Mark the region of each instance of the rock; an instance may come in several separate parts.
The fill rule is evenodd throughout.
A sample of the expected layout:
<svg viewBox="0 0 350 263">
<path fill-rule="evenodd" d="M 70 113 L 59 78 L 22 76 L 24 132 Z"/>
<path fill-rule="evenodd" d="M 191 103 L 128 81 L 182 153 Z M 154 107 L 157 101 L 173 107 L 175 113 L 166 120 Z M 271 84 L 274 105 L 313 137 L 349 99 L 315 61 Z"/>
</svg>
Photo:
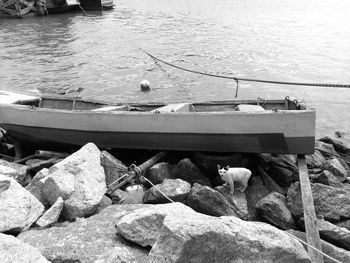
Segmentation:
<svg viewBox="0 0 350 263">
<path fill-rule="evenodd" d="M 131 191 L 127 191 L 125 195 L 123 197 L 119 202 L 121 204 L 143 204 L 144 194 L 145 196 L 145 189 L 141 186 L 136 189 Z"/>
<path fill-rule="evenodd" d="M 145 194 L 143 198 L 143 202 L 151 204 L 168 203 L 170 202 L 169 198 L 175 202 L 184 202 L 187 196 L 191 190 L 191 185 L 187 182 L 180 179 L 166 179 L 160 184 L 156 185 L 148 190 Z M 163 195 L 164 193 L 168 198 Z M 159 190 L 162 192 L 160 194 Z"/>
<path fill-rule="evenodd" d="M 197 214 L 187 214 L 181 217 L 168 215 L 164 218 L 162 230 L 156 242 L 153 246 L 149 254 L 150 262 L 193 262 L 210 263 L 233 262 L 282 262 L 286 263 L 307 262 L 311 262 L 309 256 L 300 243 L 290 237 L 282 231 L 270 225 L 259 222 L 248 222 L 232 216 L 226 216 L 218 218 Z"/>
<path fill-rule="evenodd" d="M 345 263 L 346 262 L 350 262 L 350 252 L 345 250 L 346 249 L 339 248 L 323 240 L 321 240 L 322 252 L 335 259 L 341 262 Z M 293 230 L 287 230 L 287 232 L 306 242 L 306 236 L 304 232 L 297 231 Z M 324 263 L 333 263 L 336 262 L 328 257 L 324 256 Z M 305 244 L 304 244 L 303 244 L 306 250 L 307 248 Z"/>
<path fill-rule="evenodd" d="M 192 188 L 186 200 L 186 204 L 196 211 L 205 214 L 214 216 L 218 216 L 229 215 L 237 216 L 235 212 L 227 200 L 222 194 L 215 190 L 207 186 L 204 186 L 200 184 L 195 183 Z"/>
<path fill-rule="evenodd" d="M 218 175 L 217 166 L 219 164 L 223 166 L 229 165 L 231 167 L 244 167 L 246 166 L 248 162 L 247 158 L 243 155 L 239 153 L 237 153 L 226 155 L 212 155 L 207 153 L 199 152 L 194 152 L 193 154 L 193 158 L 191 158 L 193 162 L 201 171 L 205 176 L 212 179 Z"/>
<path fill-rule="evenodd" d="M 317 220 L 317 224 L 320 235 L 321 238 L 339 247 L 341 247 L 345 249 L 350 251 L 350 232 L 348 229 L 337 226 L 331 223 L 324 220 Z"/>
<path fill-rule="evenodd" d="M 308 168 L 322 168 L 323 166 L 323 164 L 326 160 L 324 156 L 322 155 L 320 151 L 316 150 L 315 150 L 314 154 L 308 155 L 305 156 L 306 162 Z"/>
<path fill-rule="evenodd" d="M 325 220 L 332 222 L 338 222 L 345 219 L 350 219 L 350 195 L 348 191 L 330 186 L 325 185 L 317 183 L 311 183 L 311 187 L 313 196 L 316 213 L 317 214 L 324 217 Z M 298 181 L 297 183 L 292 184 L 288 191 L 287 198 L 287 205 L 293 216 L 300 219 L 303 215 L 303 208 L 301 196 L 301 192 L 300 187 Z"/>
<path fill-rule="evenodd" d="M 256 208 L 259 214 L 268 222 L 275 226 L 280 228 L 284 230 L 289 229 L 295 229 L 295 223 L 291 213 L 287 207 L 286 201 L 286 197 L 276 192 L 272 192 L 263 198 L 256 204 Z"/>
<path fill-rule="evenodd" d="M 172 165 L 166 162 L 162 162 L 154 165 L 146 172 L 146 177 L 154 184 L 161 184 L 164 180 L 165 179 L 174 179 L 175 177 L 174 173 L 177 166 L 176 165 Z"/>
<path fill-rule="evenodd" d="M 50 263 L 39 251 L 39 250 L 21 241 L 13 236 L 0 233 L 0 262 L 7 263 L 22 263 L 26 262 L 35 263 Z"/>
<path fill-rule="evenodd" d="M 10 177 L 14 179 L 23 186 L 25 186 L 28 182 L 27 176 L 28 166 L 11 162 L 10 162 L 3 160 L 0 159 L 0 174 Z"/>
<path fill-rule="evenodd" d="M 101 154 L 101 165 L 103 168 L 105 173 L 105 177 L 106 185 L 108 186 L 127 172 L 127 168 L 122 162 L 106 151 L 102 151 Z"/>
<path fill-rule="evenodd" d="M 322 138 L 321 137 L 320 141 L 333 145 L 335 150 L 341 153 L 343 153 L 349 155 L 350 155 L 350 141 L 347 140 L 343 137 L 330 136 L 326 136 Z"/>
<path fill-rule="evenodd" d="M 74 222 L 68 223 L 59 227 L 55 226 L 45 229 L 33 229 L 22 233 L 17 237 L 24 242 L 38 249 L 50 262 L 73 262 L 88 263 L 100 260 L 113 250 L 117 248 L 120 252 L 125 248 L 134 256 L 134 262 L 146 262 L 142 260 L 148 255 L 148 250 L 132 244 L 128 242 L 119 234 L 116 235 L 115 223 L 124 215 L 129 213 L 138 208 L 144 207 L 147 205 L 112 205 L 102 210 L 99 214 L 96 214 L 86 219 L 82 218 Z"/>
<path fill-rule="evenodd" d="M 320 141 L 316 140 L 318 141 L 315 141 L 315 149 L 319 150 L 323 155 L 327 157 L 328 156 L 337 155 L 337 152 L 335 150 L 333 145 L 331 144 Z"/>
<path fill-rule="evenodd" d="M 62 214 L 67 220 L 72 220 L 77 217 L 82 217 L 91 215 L 95 213 L 106 191 L 104 170 L 100 164 L 100 150 L 92 143 L 88 143 L 79 150 L 53 166 L 49 170 L 49 175 L 44 184 L 44 196 L 52 205 L 60 195 L 64 201 L 64 206 Z"/>
<path fill-rule="evenodd" d="M 49 170 L 45 168 L 41 170 L 33 177 L 32 181 L 24 188 L 27 190 L 34 196 L 46 207 L 50 207 L 50 204 L 46 198 L 43 192 L 45 182 L 49 173 Z"/>
<path fill-rule="evenodd" d="M 202 174 L 198 167 L 193 164 L 190 159 L 186 158 L 182 160 L 177 164 L 176 174 L 175 172 L 175 177 L 183 180 L 189 182 L 192 186 L 195 182 L 204 186 L 211 186 L 210 180 Z"/>
<path fill-rule="evenodd" d="M 94 263 L 119 263 L 117 262 L 126 263 L 133 263 L 137 262 L 135 256 L 129 248 L 125 247 L 114 247 L 99 256 L 98 256 Z"/>
<path fill-rule="evenodd" d="M 27 167 L 28 165 L 28 169 L 31 172 L 37 173 L 39 171 L 46 168 L 46 169 L 62 160 L 60 159 L 55 158 L 51 158 L 46 160 L 38 159 L 31 159 L 26 162 Z"/>
<path fill-rule="evenodd" d="M 120 189 L 115 190 L 113 193 L 110 194 L 112 202 L 112 204 L 120 204 L 123 199 L 124 201 L 125 195 L 126 197 L 127 192 Z"/>
<path fill-rule="evenodd" d="M 313 175 L 312 181 L 315 183 L 319 183 L 323 184 L 328 185 L 339 188 L 343 186 L 343 183 L 336 177 L 330 172 L 326 170 L 323 170 L 321 173 L 314 176 Z"/>
<path fill-rule="evenodd" d="M 229 187 L 223 186 L 219 186 L 214 189 L 218 191 L 225 197 L 229 204 L 232 209 L 239 218 L 247 220 L 249 218 L 249 214 L 247 201 L 245 192 L 236 191 L 232 194 L 230 194 L 230 190 Z"/>
<path fill-rule="evenodd" d="M 62 198 L 60 196 L 56 201 L 51 207 L 51 208 L 46 211 L 36 222 L 36 226 L 37 225 L 40 227 L 45 227 L 57 222 L 58 219 L 60 215 L 64 205 L 64 202 Z"/>
<path fill-rule="evenodd" d="M 346 220 L 342 221 L 335 223 L 336 226 L 348 229 L 349 231 L 350 229 L 350 220 Z"/>
<path fill-rule="evenodd" d="M 344 182 L 347 178 L 347 171 L 339 161 L 338 159 L 334 158 L 327 160 L 324 164 L 324 169 L 329 171 L 342 182 Z"/>
<path fill-rule="evenodd" d="M 293 181 L 293 179 L 295 176 L 293 173 L 293 171 L 287 168 L 278 166 L 270 166 L 270 167 L 267 172 L 270 176 L 279 186 L 284 187 L 289 187 Z"/>
<path fill-rule="evenodd" d="M 97 213 L 98 213 L 105 208 L 111 205 L 112 205 L 112 200 L 108 197 L 105 195 L 102 198 L 102 199 L 100 203 L 96 212 Z"/>
<path fill-rule="evenodd" d="M 44 206 L 32 195 L 13 179 L 4 175 L 0 175 L 0 184 L 2 185 L 0 195 L 0 232 L 5 232 L 5 231 L 17 233 L 27 229 L 39 218 L 44 211 Z"/>
<path fill-rule="evenodd" d="M 116 224 L 116 228 L 121 235 L 128 240 L 138 244 L 139 245 L 145 247 L 149 246 L 153 246 L 157 240 L 159 235 L 162 230 L 163 221 L 166 216 L 171 215 L 176 217 L 183 218 L 187 214 L 198 214 L 190 208 L 181 203 L 177 202 L 176 203 L 162 204 L 150 206 L 136 210 L 123 216 Z"/>
<path fill-rule="evenodd" d="M 260 176 L 252 176 L 250 179 L 250 185 L 247 189 L 246 192 L 246 196 L 249 214 L 248 220 L 257 220 L 257 215 L 255 207 L 257 202 L 262 198 L 269 194 L 269 191 L 265 186 Z"/>
<path fill-rule="evenodd" d="M 260 175 L 263 180 L 264 184 L 270 193 L 271 192 L 277 192 L 283 195 L 286 194 L 283 192 L 285 192 L 269 175 L 264 169 L 259 166 L 258 167 L 258 171 Z"/>
</svg>

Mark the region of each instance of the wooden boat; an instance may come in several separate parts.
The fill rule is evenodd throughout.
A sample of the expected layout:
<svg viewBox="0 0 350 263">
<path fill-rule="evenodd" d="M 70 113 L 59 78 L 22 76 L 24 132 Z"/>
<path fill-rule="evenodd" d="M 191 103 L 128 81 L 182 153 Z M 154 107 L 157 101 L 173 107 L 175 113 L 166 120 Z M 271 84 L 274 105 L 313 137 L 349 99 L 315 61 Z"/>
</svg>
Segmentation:
<svg viewBox="0 0 350 263">
<path fill-rule="evenodd" d="M 101 148 L 125 148 L 222 152 L 279 153 L 310 154 L 314 152 L 315 132 L 315 110 L 307 108 L 302 104 L 287 98 L 283 100 L 242 100 L 169 104 L 161 103 L 109 103 L 97 101 L 55 96 L 44 96 L 40 97 L 23 95 L 7 92 L 0 92 L 0 126 L 20 141 L 27 143 L 45 145 L 57 144 L 74 145 L 83 145 L 89 142 L 93 142 Z"/>
</svg>

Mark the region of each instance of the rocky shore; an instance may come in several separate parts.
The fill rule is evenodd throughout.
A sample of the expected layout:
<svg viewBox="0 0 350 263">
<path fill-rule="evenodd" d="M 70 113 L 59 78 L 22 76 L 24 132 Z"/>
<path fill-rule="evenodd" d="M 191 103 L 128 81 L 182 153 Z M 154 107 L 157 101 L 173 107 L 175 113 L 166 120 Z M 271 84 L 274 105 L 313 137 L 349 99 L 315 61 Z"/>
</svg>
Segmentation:
<svg viewBox="0 0 350 263">
<path fill-rule="evenodd" d="M 97 148 L 94 144 L 89 143 L 66 157 L 25 159 L 20 163 L 4 159 L 0 160 L 0 262 L 79 262 L 83 263 L 132 262 L 282 262 L 311 262 L 304 243 L 298 240 L 305 240 L 303 210 L 296 155 L 249 154 L 211 155 L 207 153 L 170 153 L 162 160 L 120 188 L 110 191 L 109 186 L 116 180 L 131 172 L 125 164 L 135 156 L 125 158 Z M 321 239 L 325 262 L 350 262 L 350 136 L 341 132 L 316 141 L 315 154 L 306 156 L 306 160 L 317 217 L 317 223 Z M 243 192 L 236 190 L 231 195 L 229 187 L 224 185 L 217 171 L 217 164 L 249 168 L 252 172 L 247 189 Z"/>
</svg>

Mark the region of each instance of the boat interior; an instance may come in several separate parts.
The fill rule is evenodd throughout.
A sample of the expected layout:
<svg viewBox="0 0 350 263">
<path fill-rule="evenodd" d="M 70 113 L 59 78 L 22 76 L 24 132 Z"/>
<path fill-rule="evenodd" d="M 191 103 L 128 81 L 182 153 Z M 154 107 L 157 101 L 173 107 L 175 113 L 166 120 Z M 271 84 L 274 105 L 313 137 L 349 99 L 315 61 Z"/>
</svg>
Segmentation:
<svg viewBox="0 0 350 263">
<path fill-rule="evenodd" d="M 35 98 L 24 100 L 18 100 L 12 104 L 27 105 L 33 107 L 54 109 L 61 110 L 66 110 L 83 111 L 87 110 L 95 112 L 126 111 L 152 112 L 156 113 L 179 112 L 212 112 L 235 111 L 253 112 L 271 110 L 269 111 L 288 110 L 301 110 L 305 109 L 305 103 L 300 103 L 296 100 L 292 100 L 288 97 L 283 100 L 265 100 L 259 98 L 255 100 L 242 100 L 198 102 L 194 103 L 171 103 L 167 104 L 155 103 L 110 103 L 90 100 L 86 100 L 79 98 L 53 97 L 33 97 Z"/>
</svg>

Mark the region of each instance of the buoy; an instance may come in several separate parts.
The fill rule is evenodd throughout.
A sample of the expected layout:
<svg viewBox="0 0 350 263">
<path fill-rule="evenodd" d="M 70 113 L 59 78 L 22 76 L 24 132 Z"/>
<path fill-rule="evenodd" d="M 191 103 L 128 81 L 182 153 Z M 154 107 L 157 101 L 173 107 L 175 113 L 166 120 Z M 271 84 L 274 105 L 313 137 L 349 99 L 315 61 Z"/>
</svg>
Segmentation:
<svg viewBox="0 0 350 263">
<path fill-rule="evenodd" d="M 141 90 L 142 91 L 149 91 L 150 89 L 150 85 L 149 81 L 145 80 L 142 80 L 140 84 Z"/>
</svg>

